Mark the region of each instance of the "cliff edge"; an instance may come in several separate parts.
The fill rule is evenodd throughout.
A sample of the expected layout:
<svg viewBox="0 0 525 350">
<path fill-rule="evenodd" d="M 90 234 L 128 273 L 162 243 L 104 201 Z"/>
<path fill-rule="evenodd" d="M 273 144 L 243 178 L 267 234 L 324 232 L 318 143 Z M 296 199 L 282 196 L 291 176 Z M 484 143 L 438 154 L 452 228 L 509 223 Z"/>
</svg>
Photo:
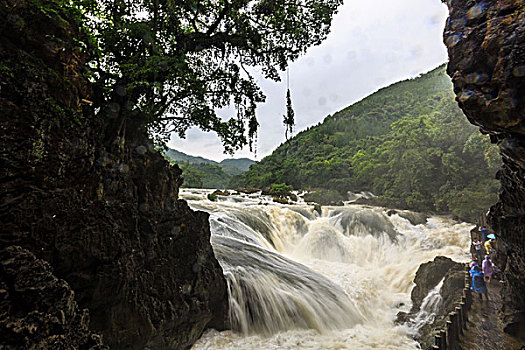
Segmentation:
<svg viewBox="0 0 525 350">
<path fill-rule="evenodd" d="M 506 332 L 525 339 L 525 268 L 525 1 L 519 0 L 475 1 L 456 0 L 447 2 L 450 12 L 444 34 L 444 41 L 448 48 L 449 57 L 448 72 L 452 79 L 458 103 L 471 123 L 480 126 L 481 132 L 490 134 L 491 141 L 498 144 L 504 164 L 497 176 L 501 183 L 499 202 L 491 208 L 488 218 L 490 224 L 497 234 L 497 251 L 496 264 L 504 269 L 503 308 L 503 318 Z"/>
</svg>

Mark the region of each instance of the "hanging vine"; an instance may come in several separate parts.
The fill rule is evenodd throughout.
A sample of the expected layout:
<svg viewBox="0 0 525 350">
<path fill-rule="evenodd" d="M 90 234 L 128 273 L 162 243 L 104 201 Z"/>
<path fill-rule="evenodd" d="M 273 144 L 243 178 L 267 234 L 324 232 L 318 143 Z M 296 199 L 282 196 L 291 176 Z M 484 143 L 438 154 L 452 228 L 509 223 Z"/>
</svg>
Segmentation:
<svg viewBox="0 0 525 350">
<path fill-rule="evenodd" d="M 283 116 L 283 123 L 286 128 L 285 131 L 285 137 L 287 141 L 288 139 L 288 134 L 292 135 L 293 129 L 295 125 L 295 114 L 292 106 L 291 95 L 289 85 L 289 73 L 287 70 L 287 96 L 286 94 L 287 106 L 286 115 Z"/>
</svg>

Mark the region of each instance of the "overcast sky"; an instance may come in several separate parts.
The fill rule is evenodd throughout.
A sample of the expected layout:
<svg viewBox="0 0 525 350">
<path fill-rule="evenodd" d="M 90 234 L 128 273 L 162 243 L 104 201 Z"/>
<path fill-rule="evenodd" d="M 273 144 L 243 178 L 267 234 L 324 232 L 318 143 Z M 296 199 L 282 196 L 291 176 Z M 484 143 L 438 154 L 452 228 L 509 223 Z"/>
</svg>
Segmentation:
<svg viewBox="0 0 525 350">
<path fill-rule="evenodd" d="M 446 6 L 438 0 L 346 0 L 333 20 L 331 33 L 321 45 L 309 49 L 306 54 L 290 65 L 290 86 L 296 121 L 295 133 L 320 122 L 328 115 L 338 111 L 358 101 L 379 89 L 397 81 L 413 77 L 432 69 L 447 61 L 447 52 L 441 38 L 448 12 Z M 279 83 L 267 80 L 256 74 L 259 83 L 267 98 L 266 103 L 258 106 L 257 114 L 259 122 L 257 157 L 246 148 L 236 153 L 233 158 L 246 157 L 259 160 L 268 155 L 283 142 L 285 129 L 282 123 L 282 117 L 285 113 L 286 79 L 283 71 L 283 81 Z M 174 135 L 168 146 L 191 155 L 200 156 L 218 161 L 232 157 L 224 154 L 220 141 L 214 133 L 206 133 L 194 128 L 189 130 L 185 139 L 181 139 Z"/>
</svg>

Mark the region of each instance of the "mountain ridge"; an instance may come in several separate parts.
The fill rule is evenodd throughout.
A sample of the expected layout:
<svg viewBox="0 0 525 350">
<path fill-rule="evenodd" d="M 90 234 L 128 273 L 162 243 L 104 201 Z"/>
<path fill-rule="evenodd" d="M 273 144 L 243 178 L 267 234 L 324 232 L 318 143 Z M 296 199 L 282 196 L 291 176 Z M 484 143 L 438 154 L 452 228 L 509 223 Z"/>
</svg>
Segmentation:
<svg viewBox="0 0 525 350">
<path fill-rule="evenodd" d="M 200 156 L 192 156 L 180 151 L 174 149 L 168 148 L 164 154 L 171 163 L 177 163 L 183 171 L 183 176 L 184 180 L 183 187 L 221 188 L 227 188 L 230 180 L 231 176 L 242 174 L 249 170 L 250 166 L 256 162 L 248 158 L 240 158 L 224 159 L 220 163 Z"/>
<path fill-rule="evenodd" d="M 184 162 L 188 161 L 190 165 L 191 164 L 208 164 L 219 165 L 224 168 L 227 167 L 235 167 L 241 170 L 246 171 L 248 170 L 250 165 L 256 163 L 255 161 L 245 157 L 237 158 L 226 158 L 219 162 L 206 158 L 199 156 L 193 156 L 177 150 L 170 148 L 168 148 L 165 155 L 172 160 L 178 162 Z"/>
</svg>

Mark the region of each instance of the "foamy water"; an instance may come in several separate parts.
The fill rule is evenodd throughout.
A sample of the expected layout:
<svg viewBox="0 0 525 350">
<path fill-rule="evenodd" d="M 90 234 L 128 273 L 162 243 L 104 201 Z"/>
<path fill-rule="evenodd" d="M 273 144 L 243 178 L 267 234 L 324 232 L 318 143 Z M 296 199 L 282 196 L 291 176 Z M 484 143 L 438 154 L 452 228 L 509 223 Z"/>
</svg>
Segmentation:
<svg viewBox="0 0 525 350">
<path fill-rule="evenodd" d="M 194 209 L 203 210 L 209 213 L 214 251 L 225 272 L 230 294 L 230 315 L 233 331 L 207 331 L 192 349 L 418 349 L 418 344 L 410 337 L 415 331 L 414 324 L 396 326 L 394 322 L 397 312 L 410 309 L 410 294 L 416 272 L 420 264 L 432 260 L 440 254 L 464 263 L 468 260 L 469 232 L 471 225 L 440 217 L 429 218 L 426 224 L 414 226 L 407 220 L 396 215 L 388 216 L 382 208 L 353 205 L 342 207 L 323 207 L 321 215 L 305 204 L 291 206 L 275 204 L 256 195 L 221 197 L 217 203 L 205 200 L 206 190 L 184 190 L 181 194 Z"/>
</svg>

